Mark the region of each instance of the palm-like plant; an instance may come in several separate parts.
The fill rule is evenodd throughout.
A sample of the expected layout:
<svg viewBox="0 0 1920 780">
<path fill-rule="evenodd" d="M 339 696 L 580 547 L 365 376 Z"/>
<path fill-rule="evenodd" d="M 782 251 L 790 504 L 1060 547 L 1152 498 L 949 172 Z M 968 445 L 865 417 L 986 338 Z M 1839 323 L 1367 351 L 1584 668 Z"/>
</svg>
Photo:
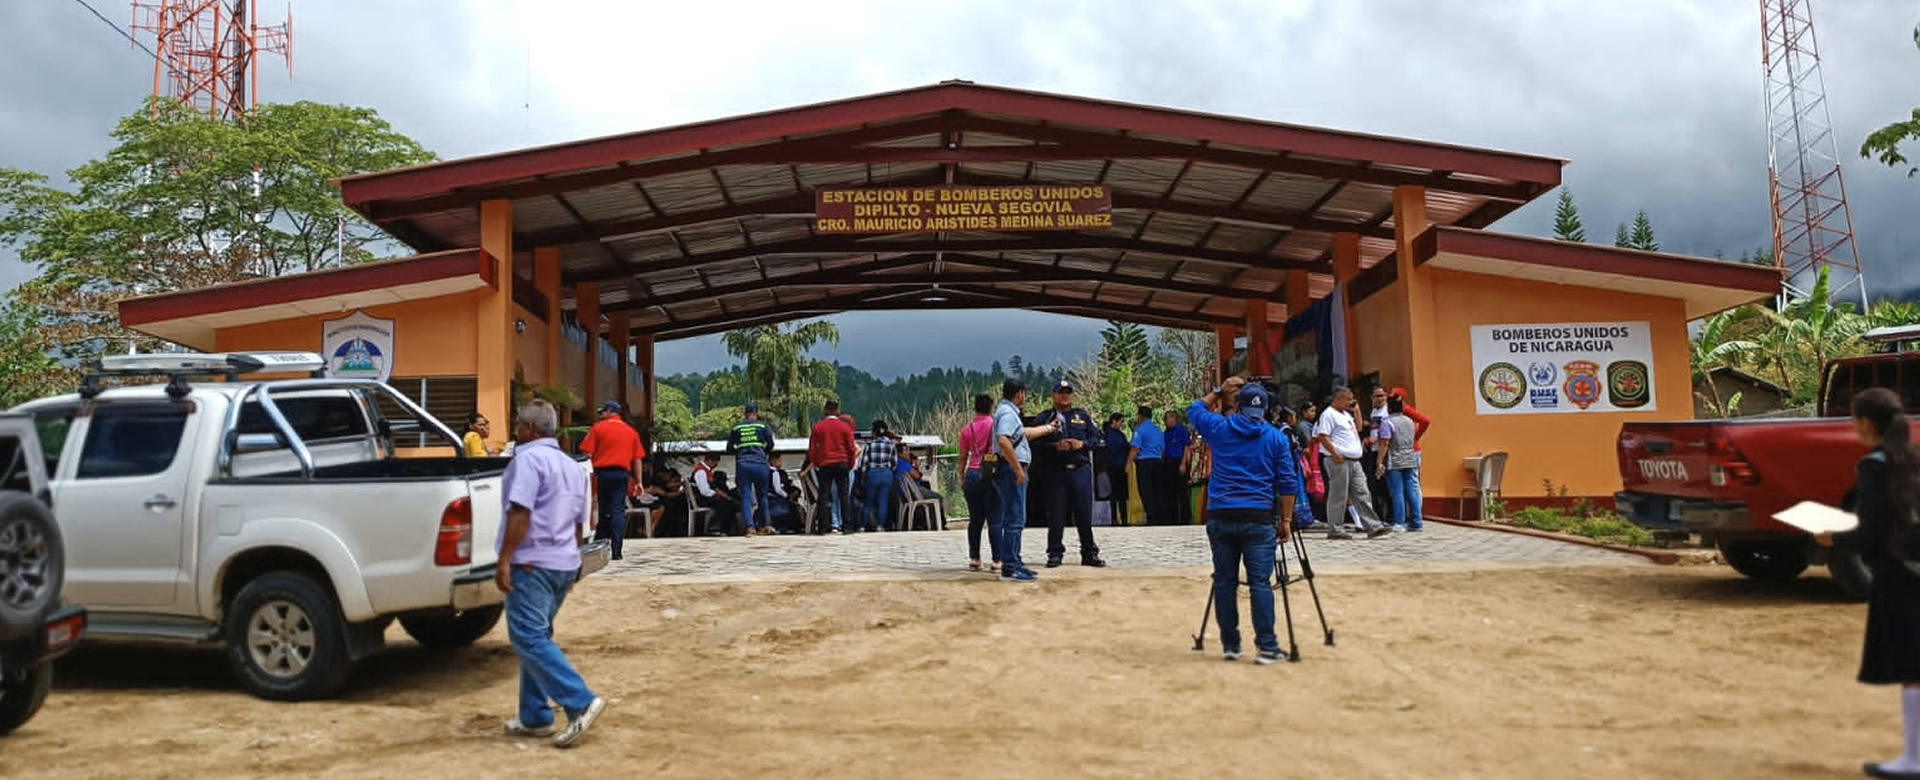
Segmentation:
<svg viewBox="0 0 1920 780">
<path fill-rule="evenodd" d="M 1730 416 L 1732 404 L 1724 403 L 1711 376 L 1713 370 L 1734 365 L 1737 361 L 1759 349 L 1759 344 L 1751 339 L 1738 337 L 1756 317 L 1757 309 L 1743 308 L 1720 313 L 1709 317 L 1703 322 L 1699 337 L 1692 342 L 1691 366 L 1693 384 L 1697 392 L 1704 392 L 1710 410 L 1716 415 L 1722 417 Z"/>
<path fill-rule="evenodd" d="M 836 398 L 836 374 L 832 363 L 806 356 L 810 349 L 823 343 L 838 347 L 839 335 L 836 325 L 826 321 L 812 321 L 788 329 L 778 325 L 759 326 L 731 331 L 722 335 L 722 343 L 729 355 L 745 360 L 745 369 L 740 381 L 743 387 L 722 387 L 713 392 L 744 390 L 743 396 L 780 408 L 786 421 L 805 420 L 805 411 Z M 703 389 L 703 399 L 708 396 L 707 389 Z"/>
</svg>

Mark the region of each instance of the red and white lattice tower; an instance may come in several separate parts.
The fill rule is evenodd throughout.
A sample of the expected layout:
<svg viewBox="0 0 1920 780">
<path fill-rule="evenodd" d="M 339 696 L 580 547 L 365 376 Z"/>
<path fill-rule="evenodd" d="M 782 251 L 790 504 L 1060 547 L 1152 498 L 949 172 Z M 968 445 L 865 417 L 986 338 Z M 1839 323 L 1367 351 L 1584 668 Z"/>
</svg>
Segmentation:
<svg viewBox="0 0 1920 780">
<path fill-rule="evenodd" d="M 1820 269 L 1829 269 L 1832 301 L 1857 299 L 1864 308 L 1867 302 L 1866 282 L 1857 250 L 1819 58 L 1809 0 L 1760 0 L 1767 118 L 1774 260 L 1786 273 L 1785 298 L 1801 298 L 1808 294 Z"/>
<path fill-rule="evenodd" d="M 152 33 L 155 55 L 153 95 L 173 99 L 220 121 L 240 121 L 249 115 L 258 102 L 259 58 L 269 53 L 283 56 L 291 75 L 291 11 L 287 12 L 288 21 L 274 26 L 260 24 L 256 0 L 133 0 L 134 31 Z"/>
</svg>

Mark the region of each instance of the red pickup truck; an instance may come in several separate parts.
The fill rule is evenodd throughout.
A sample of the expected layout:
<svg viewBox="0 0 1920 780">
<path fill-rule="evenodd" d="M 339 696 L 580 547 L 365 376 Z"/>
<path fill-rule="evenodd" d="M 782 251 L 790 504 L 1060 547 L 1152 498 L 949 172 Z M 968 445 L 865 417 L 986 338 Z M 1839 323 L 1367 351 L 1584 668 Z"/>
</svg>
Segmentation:
<svg viewBox="0 0 1920 780">
<path fill-rule="evenodd" d="M 1870 387 L 1886 387 L 1902 394 L 1909 414 L 1920 413 L 1920 352 L 1912 349 L 1920 340 L 1920 325 L 1872 330 L 1864 337 L 1879 350 L 1873 355 L 1831 361 L 1824 369 L 1817 401 L 1819 417 L 1794 419 L 1724 420 L 1625 424 L 1619 434 L 1617 453 L 1624 491 L 1615 494 L 1617 509 L 1635 524 L 1661 534 L 1698 534 L 1705 543 L 1716 545 L 1729 565 L 1748 578 L 1789 581 L 1814 564 L 1824 564 L 1837 584 L 1850 596 L 1865 599 L 1871 574 L 1856 553 L 1839 546 L 1821 549 L 1807 534 L 1772 519 L 1773 514 L 1806 499 L 1851 509 L 1855 462 L 1866 452 L 1857 437 L 1847 411 L 1853 394 Z"/>
</svg>

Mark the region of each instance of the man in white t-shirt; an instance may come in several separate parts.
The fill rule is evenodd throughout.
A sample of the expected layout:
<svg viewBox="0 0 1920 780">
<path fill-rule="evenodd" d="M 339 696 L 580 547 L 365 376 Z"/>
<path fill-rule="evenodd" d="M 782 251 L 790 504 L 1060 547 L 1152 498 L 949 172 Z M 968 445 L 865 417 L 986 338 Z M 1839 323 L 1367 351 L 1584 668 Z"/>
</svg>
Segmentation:
<svg viewBox="0 0 1920 780">
<path fill-rule="evenodd" d="M 1350 508 L 1367 538 L 1374 538 L 1391 532 L 1376 516 L 1361 460 L 1365 452 L 1352 414 L 1356 400 L 1350 388 L 1341 388 L 1335 391 L 1332 401 L 1320 417 L 1315 428 L 1315 438 L 1327 455 L 1327 519 L 1330 525 L 1329 539 L 1350 539 L 1352 535 L 1343 530 Z"/>
</svg>

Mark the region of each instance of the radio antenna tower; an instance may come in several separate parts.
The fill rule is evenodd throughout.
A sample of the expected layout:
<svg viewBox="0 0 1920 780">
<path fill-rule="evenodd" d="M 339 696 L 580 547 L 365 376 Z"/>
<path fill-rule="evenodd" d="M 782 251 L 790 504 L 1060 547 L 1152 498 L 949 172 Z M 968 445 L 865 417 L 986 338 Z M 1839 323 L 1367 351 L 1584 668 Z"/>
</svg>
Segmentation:
<svg viewBox="0 0 1920 780">
<path fill-rule="evenodd" d="M 1864 309 L 1868 302 L 1867 289 L 1855 241 L 1816 42 L 1809 0 L 1760 0 L 1772 215 L 1774 263 L 1786 273 L 1782 301 L 1806 297 L 1820 269 L 1829 269 L 1832 300 L 1857 298 Z"/>
<path fill-rule="evenodd" d="M 153 34 L 155 54 L 153 96 L 177 101 L 218 121 L 244 121 L 258 104 L 259 56 L 267 54 L 281 54 L 291 76 L 292 64 L 291 7 L 287 9 L 287 22 L 270 26 L 260 24 L 257 0 L 133 0 L 133 30 Z"/>
</svg>

